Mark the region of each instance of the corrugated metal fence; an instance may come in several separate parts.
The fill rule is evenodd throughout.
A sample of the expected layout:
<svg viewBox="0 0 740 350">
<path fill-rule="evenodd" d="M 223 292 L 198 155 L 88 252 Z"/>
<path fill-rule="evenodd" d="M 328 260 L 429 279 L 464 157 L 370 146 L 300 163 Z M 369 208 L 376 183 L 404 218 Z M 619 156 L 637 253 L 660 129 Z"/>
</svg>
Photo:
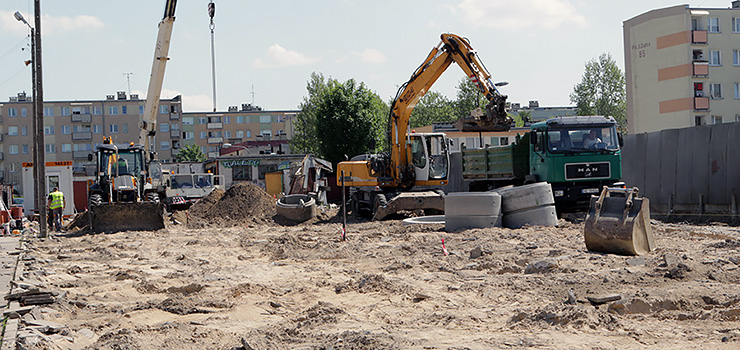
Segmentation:
<svg viewBox="0 0 740 350">
<path fill-rule="evenodd" d="M 651 216 L 655 218 L 692 221 L 719 221 L 738 224 L 737 195 L 740 189 L 740 122 L 715 125 L 666 130 L 657 132 L 633 135 L 625 135 L 623 153 L 623 177 L 628 186 L 638 186 L 642 195 L 650 199 L 651 209 Z"/>
</svg>

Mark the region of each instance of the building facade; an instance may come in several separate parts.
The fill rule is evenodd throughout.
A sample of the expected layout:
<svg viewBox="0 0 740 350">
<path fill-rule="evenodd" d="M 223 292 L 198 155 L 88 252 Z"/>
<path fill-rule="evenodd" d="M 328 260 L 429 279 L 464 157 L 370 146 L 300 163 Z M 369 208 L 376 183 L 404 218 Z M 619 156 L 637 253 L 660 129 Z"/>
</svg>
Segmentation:
<svg viewBox="0 0 740 350">
<path fill-rule="evenodd" d="M 673 128 L 740 121 L 740 111 L 737 107 L 740 100 L 740 1 L 733 1 L 730 8 L 694 8 L 684 5 L 652 10 L 623 22 L 628 133 L 641 133 Z"/>
<path fill-rule="evenodd" d="M 134 94 L 127 96 L 125 92 L 119 92 L 115 95 L 108 95 L 105 100 L 65 101 L 44 101 L 43 113 L 45 153 L 46 161 L 72 161 L 75 176 L 86 176 L 86 165 L 90 164 L 88 157 L 102 141 L 104 136 L 111 136 L 114 143 L 139 143 L 139 127 L 146 101 Z M 241 110 L 231 106 L 228 112 L 204 113 L 182 113 L 180 95 L 170 99 L 160 99 L 157 118 L 157 132 L 153 142 L 157 157 L 164 162 L 172 162 L 184 146 L 194 144 L 199 146 L 204 153 L 211 157 L 217 157 L 222 144 L 288 138 L 287 129 L 298 111 L 264 111 L 244 104 Z M 32 99 L 24 93 L 19 94 L 0 104 L 0 183 L 12 184 L 22 193 L 21 169 L 22 163 L 31 161 L 33 152 Z"/>
</svg>

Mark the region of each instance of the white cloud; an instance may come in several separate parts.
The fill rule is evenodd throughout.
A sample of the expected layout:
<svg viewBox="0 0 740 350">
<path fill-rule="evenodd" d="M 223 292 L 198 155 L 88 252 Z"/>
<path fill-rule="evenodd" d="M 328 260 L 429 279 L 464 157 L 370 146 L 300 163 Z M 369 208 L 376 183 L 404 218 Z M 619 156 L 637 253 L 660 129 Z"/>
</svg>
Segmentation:
<svg viewBox="0 0 740 350">
<path fill-rule="evenodd" d="M 572 25 L 582 27 L 587 26 L 587 20 L 583 15 L 579 14 L 569 0 L 520 0 L 516 1 L 492 0 L 463 0 L 458 7 L 464 20 L 472 25 L 497 29 L 516 30 L 524 28 L 542 29 L 549 30 L 564 26 Z"/>
<path fill-rule="evenodd" d="M 267 49 L 264 58 L 254 60 L 254 66 L 258 68 L 270 68 L 288 66 L 308 65 L 320 61 L 320 59 L 307 56 L 299 52 L 286 49 L 277 44 L 274 44 Z"/>
<path fill-rule="evenodd" d="M 93 16 L 80 15 L 75 17 L 65 17 L 67 16 L 56 17 L 49 15 L 43 15 L 42 22 L 42 31 L 44 35 L 55 34 L 62 32 L 80 29 L 91 29 L 103 27 L 104 23 L 98 18 Z M 0 27 L 2 31 L 21 35 L 28 33 L 28 27 L 14 18 L 14 12 L 0 11 Z M 34 17 L 30 14 L 22 13 L 23 17 L 28 21 L 31 26 L 34 26 Z"/>
<path fill-rule="evenodd" d="M 380 64 L 386 62 L 386 56 L 377 50 L 368 48 L 360 52 L 356 51 L 352 51 L 352 55 L 359 57 L 363 63 Z"/>
</svg>

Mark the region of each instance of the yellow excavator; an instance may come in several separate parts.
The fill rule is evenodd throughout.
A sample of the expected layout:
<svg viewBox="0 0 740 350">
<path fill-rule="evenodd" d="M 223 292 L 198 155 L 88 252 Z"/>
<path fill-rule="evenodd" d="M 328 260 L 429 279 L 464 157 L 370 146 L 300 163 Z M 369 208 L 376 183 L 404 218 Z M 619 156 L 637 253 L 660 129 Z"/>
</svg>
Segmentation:
<svg viewBox="0 0 740 350">
<path fill-rule="evenodd" d="M 449 144 L 444 133 L 411 133 L 409 122 L 412 112 L 417 103 L 451 64 L 456 63 L 476 85 L 488 102 L 484 113 L 458 120 L 457 125 L 461 130 L 492 131 L 510 130 L 512 119 L 507 115 L 506 104 L 507 96 L 501 94 L 476 52 L 465 38 L 450 33 L 441 35 L 441 42 L 433 48 L 424 61 L 414 72 L 409 80 L 400 87 L 392 103 L 388 123 L 388 152 L 383 154 L 363 155 L 337 164 L 338 185 L 349 186 L 351 211 L 356 215 L 362 211 L 369 212 L 374 219 L 379 220 L 391 214 L 407 210 L 444 211 L 444 197 L 441 191 L 413 191 L 422 186 L 438 186 L 447 184 L 449 165 Z"/>
</svg>

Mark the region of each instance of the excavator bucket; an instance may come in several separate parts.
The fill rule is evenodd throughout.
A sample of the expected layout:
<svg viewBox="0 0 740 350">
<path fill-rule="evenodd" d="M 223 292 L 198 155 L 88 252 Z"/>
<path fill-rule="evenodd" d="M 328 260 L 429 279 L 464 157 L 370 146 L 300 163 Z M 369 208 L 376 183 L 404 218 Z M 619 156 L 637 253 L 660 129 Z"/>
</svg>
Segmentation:
<svg viewBox="0 0 740 350">
<path fill-rule="evenodd" d="M 651 252 L 655 247 L 655 245 L 650 224 L 649 199 L 645 198 L 638 198 L 639 191 L 636 187 L 628 189 L 620 188 L 609 188 L 605 186 L 598 197 L 592 195 L 589 209 L 584 228 L 585 243 L 588 250 L 625 255 L 642 255 Z"/>
<path fill-rule="evenodd" d="M 453 124 L 457 130 L 462 131 L 506 131 L 510 129 L 512 120 L 509 116 L 498 116 L 494 110 L 494 106 L 490 103 L 486 108 L 485 113 L 481 108 L 477 108 L 470 112 L 470 116 L 460 118 Z"/>
<path fill-rule="evenodd" d="M 132 203 L 120 203 L 104 204 L 91 206 L 91 228 L 93 232 L 102 233 L 100 232 L 111 233 L 125 231 L 155 231 L 165 227 L 164 220 L 164 207 L 162 203 L 146 202 L 136 202 Z"/>
<path fill-rule="evenodd" d="M 378 204 L 374 205 L 374 211 L 373 220 L 383 220 L 386 216 L 403 211 L 426 210 L 434 210 L 439 212 L 443 212 L 445 208 L 444 195 L 435 191 L 424 191 L 422 192 L 404 192 L 392 198 L 386 202 L 385 197 L 383 197 L 382 204 Z"/>
</svg>

